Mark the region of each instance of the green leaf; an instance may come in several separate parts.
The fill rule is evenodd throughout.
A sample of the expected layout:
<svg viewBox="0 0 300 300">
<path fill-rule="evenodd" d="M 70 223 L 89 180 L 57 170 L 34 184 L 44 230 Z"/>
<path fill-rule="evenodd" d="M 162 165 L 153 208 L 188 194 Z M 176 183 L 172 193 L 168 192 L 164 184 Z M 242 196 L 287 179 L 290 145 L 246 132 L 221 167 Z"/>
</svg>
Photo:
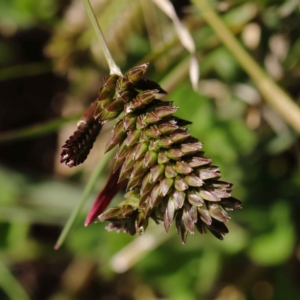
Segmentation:
<svg viewBox="0 0 300 300">
<path fill-rule="evenodd" d="M 279 202 L 274 204 L 270 212 L 266 212 L 266 216 L 267 218 L 269 213 L 271 218 L 275 222 L 274 227 L 272 231 L 265 234 L 259 236 L 252 241 L 249 250 L 249 254 L 252 259 L 258 263 L 264 265 L 278 265 L 282 263 L 289 258 L 292 253 L 294 247 L 296 235 L 295 234 L 295 230 L 292 223 L 289 208 L 287 202 Z"/>
<path fill-rule="evenodd" d="M 30 299 L 23 287 L 20 284 L 17 280 L 11 273 L 4 263 L 0 261 L 0 275 L 1 273 L 0 280 L 0 286 L 3 290 L 9 297 L 9 299 L 14 300 L 30 300 Z"/>
</svg>

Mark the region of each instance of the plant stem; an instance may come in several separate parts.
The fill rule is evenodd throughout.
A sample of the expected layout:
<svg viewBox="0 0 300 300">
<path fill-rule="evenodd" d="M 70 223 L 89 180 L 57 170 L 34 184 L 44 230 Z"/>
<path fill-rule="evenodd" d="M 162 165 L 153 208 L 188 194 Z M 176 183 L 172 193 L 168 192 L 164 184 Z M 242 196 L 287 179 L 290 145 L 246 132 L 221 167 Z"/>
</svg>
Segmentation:
<svg viewBox="0 0 300 300">
<path fill-rule="evenodd" d="M 278 86 L 275 82 L 270 79 L 260 67 L 254 59 L 250 56 L 224 24 L 222 20 L 209 5 L 206 0 L 193 0 L 193 3 L 198 7 L 201 12 L 201 15 L 216 33 L 221 40 L 233 54 L 240 64 L 253 80 L 266 101 L 277 111 L 277 113 L 299 133 L 300 133 L 300 109 L 291 98 L 287 95 L 285 91 Z"/>
<path fill-rule="evenodd" d="M 86 201 L 92 192 L 97 180 L 107 164 L 107 163 L 114 153 L 114 151 L 110 151 L 110 152 L 106 154 L 96 167 L 87 184 L 86 185 L 81 198 L 79 202 L 68 219 L 56 243 L 54 247 L 55 250 L 58 250 L 66 238 L 76 220 L 82 209 Z"/>
<path fill-rule="evenodd" d="M 82 0 L 84 6 L 90 20 L 93 26 L 97 36 L 100 42 L 103 53 L 108 64 L 110 70 L 110 74 L 116 74 L 122 76 L 122 74 L 119 67 L 118 67 L 113 59 L 111 54 L 108 48 L 103 34 L 95 15 L 92 7 L 89 0 Z"/>
</svg>

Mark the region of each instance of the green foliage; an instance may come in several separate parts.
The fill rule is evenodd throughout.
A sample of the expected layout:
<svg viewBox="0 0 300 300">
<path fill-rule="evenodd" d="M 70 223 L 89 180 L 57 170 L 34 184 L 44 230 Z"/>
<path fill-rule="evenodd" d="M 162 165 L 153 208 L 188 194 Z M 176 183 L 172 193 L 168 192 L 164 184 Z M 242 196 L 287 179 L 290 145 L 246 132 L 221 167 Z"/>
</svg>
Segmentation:
<svg viewBox="0 0 300 300">
<path fill-rule="evenodd" d="M 299 135 L 275 113 L 266 114 L 270 108 L 260 96 L 251 98 L 248 89 L 257 91 L 255 86 L 231 52 L 224 47 L 211 28 L 205 24 L 198 13 L 186 15 L 185 23 L 189 26 L 199 52 L 201 71 L 200 92 L 193 92 L 188 79 L 188 68 L 183 68 L 187 54 L 182 48 L 173 32 L 173 25 L 160 14 L 156 26 L 146 28 L 142 11 L 138 3 L 151 1 L 125 1 L 119 7 L 116 1 L 105 1 L 95 9 L 98 17 L 104 24 L 104 34 L 108 35 L 110 48 L 116 53 L 124 71 L 146 58 L 151 60 L 147 77 L 155 80 L 168 78 L 171 88 L 163 86 L 169 93 L 168 98 L 178 106 L 177 116 L 191 121 L 190 132 L 202 142 L 205 155 L 212 158 L 214 164 L 220 167 L 222 178 L 234 184 L 233 196 L 243 201 L 243 211 L 231 212 L 231 219 L 228 225 L 230 232 L 221 243 L 208 235 L 190 235 L 186 246 L 182 245 L 173 225 L 167 235 L 156 232 L 156 225 L 151 220 L 149 227 L 151 242 L 130 248 L 129 255 L 125 250 L 143 237 L 135 237 L 106 231 L 102 223 L 92 224 L 87 228 L 83 227 L 84 218 L 95 197 L 104 184 L 110 167 L 105 169 L 98 182 L 88 188 L 88 194 L 82 198 L 88 202 L 83 208 L 65 245 L 58 252 L 52 251 L 59 231 L 80 199 L 91 171 L 95 169 L 95 159 L 87 160 L 86 167 L 70 175 L 55 171 L 51 174 L 36 176 L 35 169 L 24 170 L 14 164 L 14 170 L 0 165 L 0 291 L 12 299 L 27 299 L 19 281 L 30 294 L 35 288 L 22 280 L 22 276 L 15 270 L 22 265 L 33 274 L 40 274 L 27 266 L 38 261 L 50 274 L 49 264 L 56 270 L 56 285 L 44 299 L 81 299 L 80 292 L 68 290 L 68 284 L 77 285 L 68 276 L 84 281 L 83 268 L 67 273 L 65 268 L 82 259 L 86 259 L 97 265 L 96 272 L 91 272 L 82 293 L 86 295 L 93 290 L 95 281 L 104 298 L 106 288 L 111 290 L 114 296 L 123 291 L 129 279 L 130 297 L 149 299 L 297 299 L 299 292 L 297 285 L 299 281 L 299 218 L 300 202 Z M 22 80 L 51 70 L 53 65 L 70 82 L 63 111 L 71 111 L 78 114 L 97 93 L 102 83 L 103 74 L 108 75 L 98 65 L 104 65 L 100 51 L 95 44 L 95 37 L 86 19 L 80 23 L 81 8 L 76 10 L 75 1 L 64 7 L 66 13 L 72 9 L 78 13 L 74 26 L 62 11 L 60 1 L 6 0 L 0 2 L 0 32 L 5 32 L 9 26 L 10 39 L 14 38 L 14 30 L 50 27 L 51 38 L 43 50 L 52 64 L 34 70 L 35 65 L 18 66 L 18 50 L 1 35 L 0 46 L 0 62 L 8 68 L 0 70 L 0 81 L 9 80 L 17 77 Z M 241 43 L 247 47 L 244 34 L 247 27 L 255 22 L 261 34 L 257 47 L 247 49 L 263 69 L 270 54 L 275 55 L 283 75 L 275 80 L 296 100 L 299 95 L 299 53 L 300 49 L 299 6 L 285 8 L 290 1 L 228 1 L 227 9 L 218 12 Z M 23 155 L 23 142 L 35 140 L 54 132 L 60 132 L 65 124 L 77 118 L 62 118 L 0 134 L 0 143 L 18 142 L 19 156 Z M 269 42 L 274 36 L 287 42 L 287 49 L 282 57 L 277 57 Z M 116 254 L 131 264 L 129 270 L 120 276 L 113 263 Z M 270 288 L 270 298 L 254 292 L 261 282 Z M 93 149 L 92 154 L 100 157 L 104 151 L 100 146 L 106 144 L 105 132 L 99 139 L 100 147 Z M 242 94 L 235 91 L 239 83 L 248 88 Z M 112 204 L 116 206 L 123 197 L 121 191 Z M 211 1 L 212 7 L 218 10 L 219 1 Z M 33 232 L 37 225 L 40 233 Z M 57 153 L 62 145 L 58 144 Z"/>
<path fill-rule="evenodd" d="M 5 0 L 0 2 L 0 15 L 1 23 L 5 25 L 12 25 L 23 28 L 28 28 L 32 26 L 37 22 L 41 21 L 46 22 L 50 22 L 55 20 L 55 15 L 57 12 L 58 7 L 55 1 L 47 0 L 34 1 L 34 0 Z"/>
<path fill-rule="evenodd" d="M 279 201 L 271 207 L 273 208 L 269 211 L 271 226 L 266 233 L 254 238 L 249 248 L 250 257 L 258 263 L 264 265 L 275 265 L 280 264 L 287 260 L 291 255 L 295 245 L 295 230 L 291 221 L 291 215 L 288 207 L 285 201 Z"/>
</svg>

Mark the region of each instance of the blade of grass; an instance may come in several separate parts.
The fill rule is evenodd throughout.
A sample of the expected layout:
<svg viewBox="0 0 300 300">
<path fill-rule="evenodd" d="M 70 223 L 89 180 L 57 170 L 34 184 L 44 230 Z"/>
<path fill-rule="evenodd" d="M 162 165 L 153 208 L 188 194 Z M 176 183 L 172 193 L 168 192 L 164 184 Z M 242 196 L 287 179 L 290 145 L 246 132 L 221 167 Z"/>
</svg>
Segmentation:
<svg viewBox="0 0 300 300">
<path fill-rule="evenodd" d="M 51 63 L 47 61 L 43 61 L 43 62 L 30 63 L 17 65 L 0 69 L 0 81 L 4 81 L 22 77 L 33 76 L 48 73 L 52 71 L 52 67 Z"/>
<path fill-rule="evenodd" d="M 7 295 L 11 300 L 30 300 L 30 299 L 26 292 L 19 282 L 17 280 L 11 273 L 10 271 L 2 261 L 0 261 L 0 275 L 1 273 L 0 280 L 0 286 L 2 289 Z"/>
<path fill-rule="evenodd" d="M 269 78 L 256 62 L 241 45 L 234 36 L 228 29 L 222 20 L 209 5 L 206 0 L 193 0 L 194 5 L 201 11 L 201 15 L 216 33 L 223 43 L 233 54 L 239 63 L 250 76 L 265 99 L 278 113 L 289 124 L 300 134 L 300 109 L 291 98 L 287 95 L 285 91 L 279 87 L 276 83 Z"/>
<path fill-rule="evenodd" d="M 57 208 L 47 207 L 46 209 L 42 209 L 33 207 L 22 207 L 13 205 L 11 206 L 2 206 L 0 210 L 0 216 L 1 222 L 15 222 L 24 223 L 22 222 L 36 223 L 48 225 L 52 225 L 54 224 L 59 226 L 63 226 L 65 220 L 67 215 L 67 211 L 63 208 L 58 214 Z"/>
<path fill-rule="evenodd" d="M 58 250 L 65 240 L 71 229 L 82 209 L 86 201 L 90 195 L 100 175 L 103 171 L 109 160 L 113 155 L 115 151 L 109 151 L 98 164 L 95 169 L 88 182 L 86 185 L 81 198 L 77 205 L 74 209 L 67 221 L 54 247 L 55 250 Z"/>
<path fill-rule="evenodd" d="M 67 123 L 78 119 L 80 115 L 76 115 L 69 117 L 65 118 L 61 118 L 54 120 L 49 121 L 41 124 L 38 124 L 26 127 L 20 129 L 12 130 L 0 133 L 0 143 L 6 143 L 24 139 L 32 138 L 47 134 L 53 132 L 54 132 L 60 128 Z"/>
</svg>

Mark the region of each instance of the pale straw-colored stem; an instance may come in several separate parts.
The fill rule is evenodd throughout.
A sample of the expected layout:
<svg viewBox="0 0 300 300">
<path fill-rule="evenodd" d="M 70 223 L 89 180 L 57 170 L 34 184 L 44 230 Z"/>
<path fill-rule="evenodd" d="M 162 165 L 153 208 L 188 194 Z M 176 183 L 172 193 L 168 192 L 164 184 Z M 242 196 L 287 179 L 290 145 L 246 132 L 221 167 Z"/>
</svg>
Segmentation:
<svg viewBox="0 0 300 300">
<path fill-rule="evenodd" d="M 100 26 L 98 22 L 92 7 L 89 0 L 82 0 L 84 6 L 86 11 L 95 31 L 100 43 L 103 53 L 108 64 L 110 70 L 110 74 L 116 74 L 122 76 L 121 70 L 120 69 L 116 64 L 109 50 Z"/>
</svg>

